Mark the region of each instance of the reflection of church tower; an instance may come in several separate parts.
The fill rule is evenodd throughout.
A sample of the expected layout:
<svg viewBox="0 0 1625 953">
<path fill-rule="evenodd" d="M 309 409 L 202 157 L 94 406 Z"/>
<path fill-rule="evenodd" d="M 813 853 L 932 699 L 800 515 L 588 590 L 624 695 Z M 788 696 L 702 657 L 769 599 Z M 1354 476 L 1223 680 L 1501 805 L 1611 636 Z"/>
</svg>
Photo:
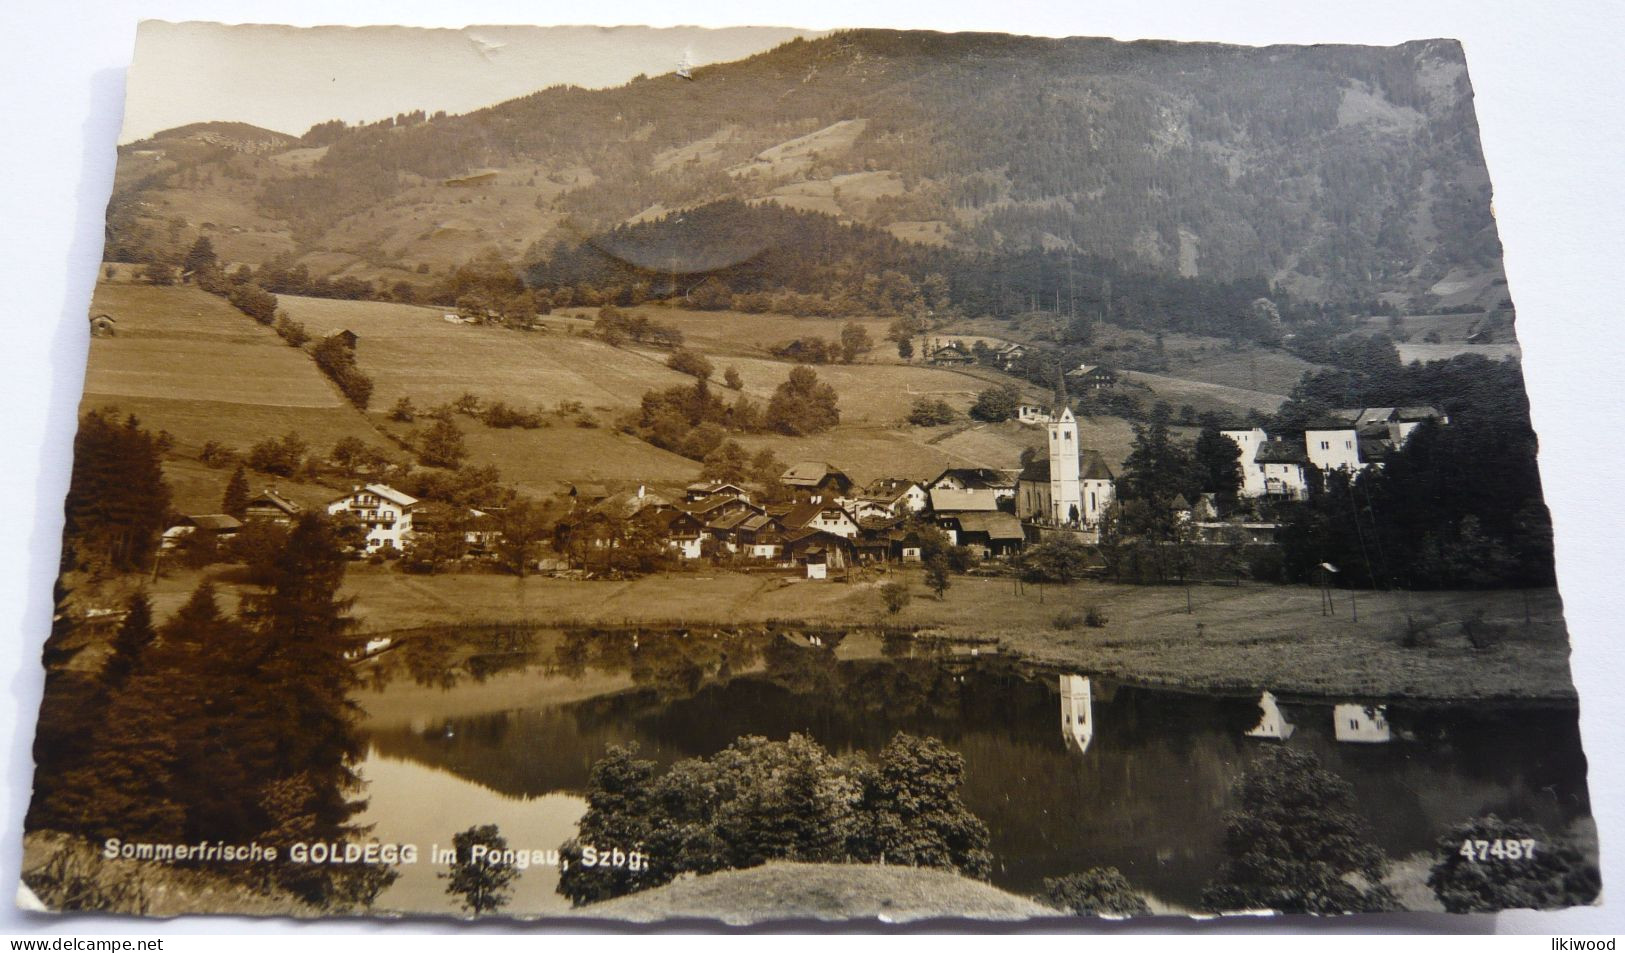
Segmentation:
<svg viewBox="0 0 1625 953">
<path fill-rule="evenodd" d="M 1080 754 L 1087 752 L 1093 737 L 1092 700 L 1092 687 L 1089 677 L 1072 674 L 1060 676 L 1060 705 L 1062 733 L 1064 740 Z"/>
<path fill-rule="evenodd" d="M 1058 416 L 1048 425 L 1050 473 L 1050 496 L 1051 510 L 1048 516 L 1056 524 L 1076 524 L 1083 515 L 1083 510 L 1080 486 L 1080 460 L 1078 426 L 1070 408 L 1062 407 Z"/>
</svg>

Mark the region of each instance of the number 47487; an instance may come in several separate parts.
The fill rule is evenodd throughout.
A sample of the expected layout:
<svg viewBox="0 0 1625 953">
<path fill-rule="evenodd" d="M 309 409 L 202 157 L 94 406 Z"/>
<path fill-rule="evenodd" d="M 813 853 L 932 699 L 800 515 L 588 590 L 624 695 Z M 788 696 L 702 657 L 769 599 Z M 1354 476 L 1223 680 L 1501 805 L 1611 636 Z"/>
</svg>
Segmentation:
<svg viewBox="0 0 1625 953">
<path fill-rule="evenodd" d="M 1523 839 L 1469 840 L 1464 841 L 1458 853 L 1471 862 L 1485 862 L 1491 860 L 1516 861 L 1535 858 L 1536 841 L 1532 839 Z"/>
</svg>

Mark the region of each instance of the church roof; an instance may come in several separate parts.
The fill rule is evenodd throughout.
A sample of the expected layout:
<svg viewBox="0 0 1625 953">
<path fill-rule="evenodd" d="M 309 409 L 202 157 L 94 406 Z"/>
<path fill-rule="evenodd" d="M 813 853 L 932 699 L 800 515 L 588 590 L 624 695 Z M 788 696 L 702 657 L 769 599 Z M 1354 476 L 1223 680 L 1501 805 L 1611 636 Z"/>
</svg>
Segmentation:
<svg viewBox="0 0 1625 953">
<path fill-rule="evenodd" d="M 1115 476 L 1103 457 L 1098 451 L 1083 448 L 1079 453 L 1079 467 L 1080 479 L 1114 481 Z M 1028 482 L 1047 482 L 1051 479 L 1049 458 L 1043 457 L 1032 461 L 1022 470 L 1019 479 Z"/>
</svg>

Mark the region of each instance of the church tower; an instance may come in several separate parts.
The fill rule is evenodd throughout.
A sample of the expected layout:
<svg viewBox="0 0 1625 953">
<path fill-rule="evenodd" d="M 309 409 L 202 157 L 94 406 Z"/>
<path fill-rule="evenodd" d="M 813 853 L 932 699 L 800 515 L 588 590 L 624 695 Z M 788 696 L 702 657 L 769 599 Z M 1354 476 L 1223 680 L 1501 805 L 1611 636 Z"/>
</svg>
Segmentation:
<svg viewBox="0 0 1625 953">
<path fill-rule="evenodd" d="M 1083 515 L 1080 481 L 1080 459 L 1078 425 L 1069 407 L 1062 407 L 1059 414 L 1048 426 L 1050 475 L 1050 520 L 1057 524 L 1071 524 L 1080 521 Z"/>
</svg>

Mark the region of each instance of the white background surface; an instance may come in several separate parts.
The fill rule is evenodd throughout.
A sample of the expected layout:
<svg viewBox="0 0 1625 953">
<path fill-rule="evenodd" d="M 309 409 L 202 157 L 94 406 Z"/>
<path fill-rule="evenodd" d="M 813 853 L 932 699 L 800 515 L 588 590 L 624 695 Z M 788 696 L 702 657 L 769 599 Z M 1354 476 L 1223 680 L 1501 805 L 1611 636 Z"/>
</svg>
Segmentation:
<svg viewBox="0 0 1625 953">
<path fill-rule="evenodd" d="M 72 437 L 87 345 L 85 316 L 102 246 L 102 219 L 111 184 L 124 81 L 138 19 L 458 26 L 483 23 L 783 24 L 811 28 L 880 26 L 1255 43 L 1384 43 L 1452 36 L 1465 44 L 1518 325 L 1547 498 L 1556 527 L 1558 570 L 1572 636 L 1592 797 L 1603 846 L 1605 894 L 1625 895 L 1625 827 L 1620 794 L 1625 777 L 1625 719 L 1617 684 L 1625 669 L 1618 643 L 1625 572 L 1620 562 L 1622 355 L 1618 316 L 1624 303 L 1621 176 L 1625 171 L 1625 86 L 1619 66 L 1625 14 L 1611 2 L 1359 2 L 1174 0 L 1062 6 L 1012 0 L 943 0 L 928 4 L 843 0 L 812 6 L 775 2 L 600 2 L 565 7 L 529 2 L 183 2 L 179 0 L 84 0 L 36 4 L 13 0 L 0 13 L 0 272 L 5 279 L 3 344 L 0 349 L 0 484 L 6 506 L 0 528 L 0 809 L 0 933 L 212 933 L 230 930 L 301 933 L 454 929 L 436 921 L 378 924 L 199 919 L 156 923 L 108 918 L 36 919 L 9 910 L 9 893 L 19 870 L 21 825 L 31 781 L 30 747 L 40 691 L 39 647 L 47 631 Z M 1495 917 L 1171 924 L 1165 921 L 1110 930 L 1445 930 L 1550 933 L 1612 933 L 1625 922 L 1618 906 L 1552 914 L 1510 913 Z"/>
</svg>

